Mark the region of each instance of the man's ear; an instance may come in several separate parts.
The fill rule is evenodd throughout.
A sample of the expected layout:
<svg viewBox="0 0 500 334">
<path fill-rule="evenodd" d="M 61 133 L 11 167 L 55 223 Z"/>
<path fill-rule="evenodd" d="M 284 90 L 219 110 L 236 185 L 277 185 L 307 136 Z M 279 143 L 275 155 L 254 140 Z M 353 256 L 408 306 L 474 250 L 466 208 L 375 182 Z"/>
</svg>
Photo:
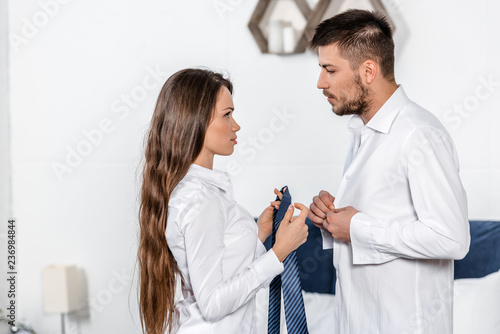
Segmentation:
<svg viewBox="0 0 500 334">
<path fill-rule="evenodd" d="M 361 64 L 360 69 L 360 78 L 361 76 L 363 82 L 367 84 L 371 84 L 374 80 L 378 72 L 378 65 L 375 61 L 371 60 L 367 60 Z"/>
</svg>

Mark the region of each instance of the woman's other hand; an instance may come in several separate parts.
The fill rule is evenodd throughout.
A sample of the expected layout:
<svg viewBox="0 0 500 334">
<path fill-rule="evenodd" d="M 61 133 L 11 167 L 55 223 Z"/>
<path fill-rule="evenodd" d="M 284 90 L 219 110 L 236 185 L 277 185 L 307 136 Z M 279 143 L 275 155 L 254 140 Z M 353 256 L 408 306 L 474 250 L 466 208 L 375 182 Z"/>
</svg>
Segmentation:
<svg viewBox="0 0 500 334">
<path fill-rule="evenodd" d="M 283 195 L 278 189 L 274 189 L 274 193 L 278 196 L 280 200 L 272 201 L 270 202 L 270 206 L 266 207 L 266 208 L 261 214 L 258 219 L 257 223 L 258 227 L 258 237 L 261 242 L 264 243 L 266 239 L 270 236 L 272 232 L 273 222 L 273 209 L 279 209 L 280 201 Z"/>
<path fill-rule="evenodd" d="M 283 262 L 290 253 L 295 250 L 307 240 L 308 232 L 308 227 L 305 223 L 309 210 L 307 207 L 299 203 L 295 203 L 295 208 L 301 210 L 300 216 L 292 218 L 294 210 L 294 208 L 291 204 L 284 217 L 276 233 L 276 241 L 273 247 L 273 250 L 280 261 Z"/>
</svg>

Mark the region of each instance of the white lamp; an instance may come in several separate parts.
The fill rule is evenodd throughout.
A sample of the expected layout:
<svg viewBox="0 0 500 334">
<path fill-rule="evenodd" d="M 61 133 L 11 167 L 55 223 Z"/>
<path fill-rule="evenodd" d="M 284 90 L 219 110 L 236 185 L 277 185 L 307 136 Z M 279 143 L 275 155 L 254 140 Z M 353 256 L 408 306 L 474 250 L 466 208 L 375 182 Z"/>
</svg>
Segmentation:
<svg viewBox="0 0 500 334">
<path fill-rule="evenodd" d="M 61 319 L 62 333 L 65 334 L 64 314 L 77 310 L 80 305 L 81 295 L 78 271 L 77 267 L 73 265 L 52 265 L 43 268 L 43 287 L 44 309 L 46 313 L 61 313 Z"/>
</svg>

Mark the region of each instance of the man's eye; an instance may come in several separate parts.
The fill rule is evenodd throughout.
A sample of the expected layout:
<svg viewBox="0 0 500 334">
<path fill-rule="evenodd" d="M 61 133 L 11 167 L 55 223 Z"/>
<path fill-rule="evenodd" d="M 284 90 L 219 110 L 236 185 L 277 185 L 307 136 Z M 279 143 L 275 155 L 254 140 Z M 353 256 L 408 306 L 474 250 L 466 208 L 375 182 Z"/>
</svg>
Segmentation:
<svg viewBox="0 0 500 334">
<path fill-rule="evenodd" d="M 335 72 L 335 71 L 330 70 L 326 70 L 327 72 L 327 73 L 331 74 Z"/>
</svg>

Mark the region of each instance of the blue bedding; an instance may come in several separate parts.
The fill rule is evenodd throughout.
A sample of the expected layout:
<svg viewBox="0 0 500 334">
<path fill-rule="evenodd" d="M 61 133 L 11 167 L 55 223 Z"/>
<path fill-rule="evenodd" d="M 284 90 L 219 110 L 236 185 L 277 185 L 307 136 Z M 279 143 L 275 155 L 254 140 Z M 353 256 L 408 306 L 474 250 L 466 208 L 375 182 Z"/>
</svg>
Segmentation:
<svg viewBox="0 0 500 334">
<path fill-rule="evenodd" d="M 464 259 L 455 261 L 455 269 L 454 273 L 455 279 L 466 278 L 479 278 L 500 270 L 500 221 L 470 221 L 471 243 L 469 252 Z"/>
<path fill-rule="evenodd" d="M 464 259 L 455 261 L 455 279 L 462 278 L 479 278 L 500 270 L 500 221 L 470 221 L 471 239 L 471 244 L 469 252 Z M 299 268 L 303 290 L 309 292 L 325 293 L 334 294 L 336 277 L 335 270 L 333 266 L 332 250 L 323 250 L 320 230 L 313 225 L 311 221 L 307 218 L 306 222 L 309 227 L 309 235 L 306 243 L 301 246 L 297 249 L 297 256 L 299 263 Z M 271 245 L 271 241 L 269 237 L 264 244 L 268 250 Z"/>
</svg>

